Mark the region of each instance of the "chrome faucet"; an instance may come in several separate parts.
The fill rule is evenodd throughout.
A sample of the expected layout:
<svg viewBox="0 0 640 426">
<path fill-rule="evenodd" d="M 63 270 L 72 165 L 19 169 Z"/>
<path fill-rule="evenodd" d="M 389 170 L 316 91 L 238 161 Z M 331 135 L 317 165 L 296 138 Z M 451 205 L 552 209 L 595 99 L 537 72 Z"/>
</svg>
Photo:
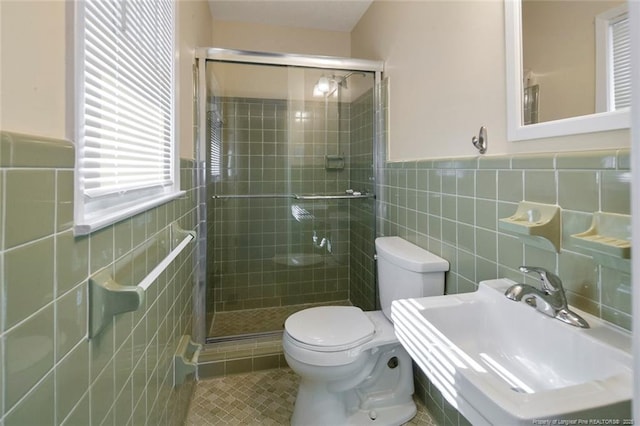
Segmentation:
<svg viewBox="0 0 640 426">
<path fill-rule="evenodd" d="M 523 301 L 545 314 L 571 325 L 583 328 L 589 328 L 589 324 L 580 316 L 568 308 L 565 292 L 560 278 L 556 275 L 543 268 L 538 267 L 520 266 L 520 271 L 526 273 L 537 274 L 542 286 L 541 290 L 526 284 L 516 284 L 508 288 L 505 292 L 505 296 L 511 300 L 518 301 Z"/>
</svg>

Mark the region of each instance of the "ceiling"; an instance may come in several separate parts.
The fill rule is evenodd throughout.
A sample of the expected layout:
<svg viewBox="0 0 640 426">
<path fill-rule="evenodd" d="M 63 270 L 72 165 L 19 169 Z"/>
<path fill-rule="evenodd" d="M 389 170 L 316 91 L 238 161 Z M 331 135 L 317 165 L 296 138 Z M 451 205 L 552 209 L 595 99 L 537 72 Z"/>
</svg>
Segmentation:
<svg viewBox="0 0 640 426">
<path fill-rule="evenodd" d="M 209 0 L 210 9 L 214 20 L 247 22 L 280 26 L 316 29 L 330 31 L 337 31 L 350 32 L 360 19 L 373 0 L 222 0 Z"/>
</svg>

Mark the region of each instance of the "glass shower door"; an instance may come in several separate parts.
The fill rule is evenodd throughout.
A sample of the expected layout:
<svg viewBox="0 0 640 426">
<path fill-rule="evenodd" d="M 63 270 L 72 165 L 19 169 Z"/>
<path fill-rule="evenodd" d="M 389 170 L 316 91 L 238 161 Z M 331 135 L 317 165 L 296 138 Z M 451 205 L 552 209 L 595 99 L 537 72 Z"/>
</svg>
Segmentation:
<svg viewBox="0 0 640 426">
<path fill-rule="evenodd" d="M 373 74 L 306 68 L 207 61 L 207 225 L 208 229 L 207 304 L 209 341 L 281 331 L 285 317 L 298 310 L 321 304 L 351 304 L 350 295 L 353 291 L 351 261 L 352 229 L 371 234 L 374 228 L 372 191 L 373 161 L 373 131 L 363 130 L 373 124 Z M 363 219 L 361 209 L 370 210 L 370 216 Z M 353 212 L 357 212 L 358 224 L 354 224 Z M 361 221 L 369 222 L 362 228 Z"/>
</svg>

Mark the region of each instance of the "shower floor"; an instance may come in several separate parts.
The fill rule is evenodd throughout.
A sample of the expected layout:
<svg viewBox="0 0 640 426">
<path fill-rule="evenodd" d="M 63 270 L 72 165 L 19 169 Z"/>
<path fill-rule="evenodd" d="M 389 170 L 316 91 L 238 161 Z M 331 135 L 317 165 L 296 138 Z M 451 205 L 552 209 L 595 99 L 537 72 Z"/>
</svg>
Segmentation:
<svg viewBox="0 0 640 426">
<path fill-rule="evenodd" d="M 232 336 L 282 331 L 284 327 L 284 323 L 288 316 L 298 311 L 312 307 L 333 305 L 350 306 L 351 304 L 348 300 L 323 303 L 303 304 L 278 307 L 221 312 L 215 313 L 208 338 L 211 339 Z"/>
</svg>

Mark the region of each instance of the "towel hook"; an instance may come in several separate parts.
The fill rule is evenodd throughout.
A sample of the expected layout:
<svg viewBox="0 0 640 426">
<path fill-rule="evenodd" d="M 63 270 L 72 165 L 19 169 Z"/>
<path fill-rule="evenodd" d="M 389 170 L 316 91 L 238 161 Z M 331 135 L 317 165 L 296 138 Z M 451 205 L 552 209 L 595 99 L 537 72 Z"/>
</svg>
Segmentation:
<svg viewBox="0 0 640 426">
<path fill-rule="evenodd" d="M 487 131 L 485 126 L 482 126 L 479 131 L 479 134 L 476 138 L 475 135 L 472 139 L 472 142 L 474 146 L 478 149 L 480 154 L 482 154 L 486 153 L 488 144 Z"/>
</svg>

